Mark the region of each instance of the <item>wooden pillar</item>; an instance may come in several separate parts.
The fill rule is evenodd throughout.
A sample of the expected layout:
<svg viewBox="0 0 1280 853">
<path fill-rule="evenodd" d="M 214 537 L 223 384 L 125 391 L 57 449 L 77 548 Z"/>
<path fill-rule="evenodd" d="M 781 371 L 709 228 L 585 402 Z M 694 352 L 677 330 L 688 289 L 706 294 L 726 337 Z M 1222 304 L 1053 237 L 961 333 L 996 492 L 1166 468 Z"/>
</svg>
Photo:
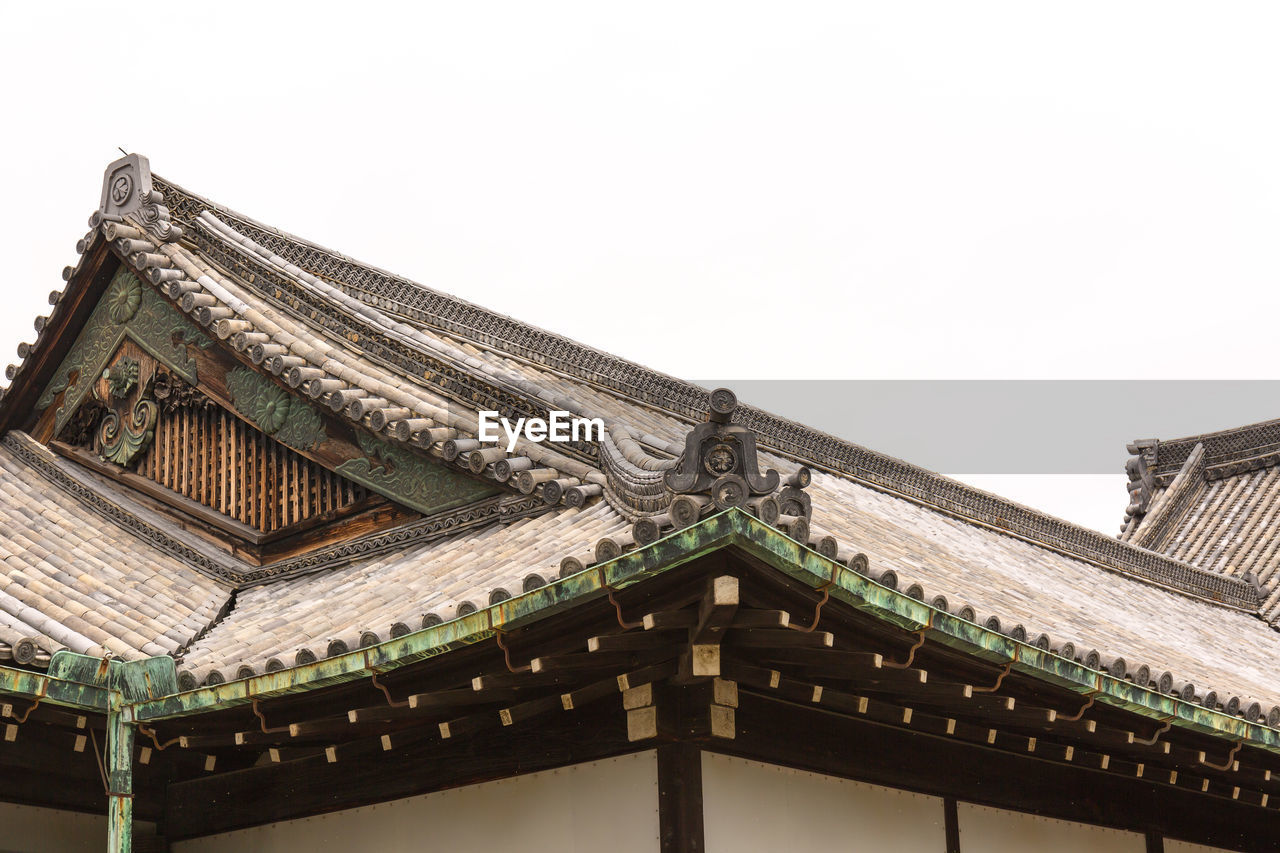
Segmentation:
<svg viewBox="0 0 1280 853">
<path fill-rule="evenodd" d="M 657 751 L 660 835 L 660 850 L 664 853 L 705 853 L 703 810 L 701 750 L 694 744 L 679 742 L 659 746 Z"/>
<path fill-rule="evenodd" d="M 961 853 L 957 801 L 953 798 L 944 798 L 944 807 L 945 837 L 946 853 Z"/>
<path fill-rule="evenodd" d="M 133 726 L 116 704 L 119 696 L 113 696 L 107 718 L 106 745 L 106 770 L 108 786 L 108 853 L 132 853 L 132 813 L 133 809 L 132 756 L 134 737 Z"/>
</svg>

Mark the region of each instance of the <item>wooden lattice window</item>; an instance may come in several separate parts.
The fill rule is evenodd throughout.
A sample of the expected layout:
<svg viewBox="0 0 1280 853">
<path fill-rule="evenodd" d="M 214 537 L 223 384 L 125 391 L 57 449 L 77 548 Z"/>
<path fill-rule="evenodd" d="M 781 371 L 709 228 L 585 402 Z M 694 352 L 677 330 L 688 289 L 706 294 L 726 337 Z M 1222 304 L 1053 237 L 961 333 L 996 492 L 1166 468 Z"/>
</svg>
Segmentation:
<svg viewBox="0 0 1280 853">
<path fill-rule="evenodd" d="M 252 559 L 268 559 L 268 549 L 283 555 L 322 542 L 329 522 L 350 518 L 360 531 L 405 518 L 403 510 L 363 486 L 333 472 L 279 442 L 160 367 L 147 390 L 153 428 L 149 439 L 128 459 L 114 453 L 104 426 L 113 414 L 99 399 L 111 399 L 107 392 L 87 398 L 53 443 L 53 447 L 191 516 L 198 526 L 234 534 L 237 550 Z M 125 344 L 119 365 L 131 358 L 148 358 Z M 272 545 L 305 538 L 303 544 Z M 114 365 L 100 381 L 109 383 Z"/>
<path fill-rule="evenodd" d="M 366 489 L 306 459 L 202 396 L 193 395 L 178 405 L 163 405 L 152 442 L 136 463 L 135 472 L 179 494 L 266 534 L 320 516 L 330 515 L 359 503 L 368 496 Z"/>
</svg>

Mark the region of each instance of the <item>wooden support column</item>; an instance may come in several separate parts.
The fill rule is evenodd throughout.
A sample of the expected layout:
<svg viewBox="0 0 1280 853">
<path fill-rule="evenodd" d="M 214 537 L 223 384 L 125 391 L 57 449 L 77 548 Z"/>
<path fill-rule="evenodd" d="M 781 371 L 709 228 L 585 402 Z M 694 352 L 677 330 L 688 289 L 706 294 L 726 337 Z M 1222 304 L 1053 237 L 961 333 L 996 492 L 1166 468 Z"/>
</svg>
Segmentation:
<svg viewBox="0 0 1280 853">
<path fill-rule="evenodd" d="M 657 748 L 660 839 L 660 850 L 664 853 L 701 853 L 705 850 L 703 808 L 701 750 L 694 744 L 682 742 L 662 745 Z"/>
<path fill-rule="evenodd" d="M 111 700 L 112 706 L 108 713 L 106 737 L 106 772 L 108 788 L 108 853 L 132 853 L 132 814 L 133 810 L 132 755 L 134 740 L 134 731 L 132 722 L 125 719 L 125 715 L 118 706 L 119 696 L 113 696 Z"/>
<path fill-rule="evenodd" d="M 944 799 L 944 813 L 946 853 L 961 853 L 957 800 L 949 797 Z"/>
</svg>

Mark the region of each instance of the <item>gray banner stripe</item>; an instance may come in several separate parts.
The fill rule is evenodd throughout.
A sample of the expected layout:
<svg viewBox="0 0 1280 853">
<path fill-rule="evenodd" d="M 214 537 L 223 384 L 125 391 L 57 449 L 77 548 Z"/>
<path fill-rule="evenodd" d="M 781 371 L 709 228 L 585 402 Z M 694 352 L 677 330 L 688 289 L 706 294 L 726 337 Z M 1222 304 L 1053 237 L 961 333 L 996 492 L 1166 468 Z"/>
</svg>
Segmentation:
<svg viewBox="0 0 1280 853">
<path fill-rule="evenodd" d="M 704 387 L 731 387 L 744 402 L 935 471 L 998 474 L 1123 474 L 1127 442 L 1137 438 L 1169 439 L 1240 426 L 1280 416 L 1280 381 L 1264 380 L 843 380 L 696 380 Z"/>
</svg>

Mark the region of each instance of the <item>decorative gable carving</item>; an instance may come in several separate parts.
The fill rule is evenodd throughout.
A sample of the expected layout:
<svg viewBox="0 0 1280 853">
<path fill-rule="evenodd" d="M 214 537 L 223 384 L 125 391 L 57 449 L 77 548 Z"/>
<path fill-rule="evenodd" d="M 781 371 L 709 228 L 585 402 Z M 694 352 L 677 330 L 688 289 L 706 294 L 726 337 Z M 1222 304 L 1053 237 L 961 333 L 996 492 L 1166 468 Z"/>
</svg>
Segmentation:
<svg viewBox="0 0 1280 853">
<path fill-rule="evenodd" d="M 238 368 L 227 374 L 227 386 L 236 409 L 256 423 L 263 432 L 288 446 L 298 450 L 309 450 L 325 438 L 325 429 L 320 417 L 313 408 L 293 397 L 267 378 L 245 368 Z"/>
<path fill-rule="evenodd" d="M 40 395 L 32 434 L 56 450 L 179 511 L 175 522 L 197 530 L 218 544 L 257 563 L 304 553 L 307 549 L 416 518 L 483 502 L 502 491 L 494 484 L 464 474 L 422 453 L 394 446 L 312 404 L 222 346 L 125 263 L 116 270 Z"/>
<path fill-rule="evenodd" d="M 145 385 L 140 383 L 141 366 L 137 358 L 122 356 L 105 372 L 94 393 L 100 393 L 101 387 L 105 383 L 107 409 L 97 433 L 98 451 L 101 458 L 123 467 L 129 466 L 138 454 L 149 446 L 153 437 L 159 408 L 145 391 L 149 390 L 151 376 L 147 377 Z"/>
<path fill-rule="evenodd" d="M 188 383 L 198 385 L 197 366 L 187 347 L 208 348 L 213 343 L 153 290 L 142 283 L 132 271 L 122 266 L 115 274 L 107 290 L 36 404 L 39 410 L 54 404 L 58 394 L 64 394 L 55 415 L 54 432 L 60 432 L 94 387 L 94 380 L 101 376 L 126 340 L 131 341 L 150 357 L 163 363 Z"/>
<path fill-rule="evenodd" d="M 362 432 L 358 434 L 358 441 L 366 457 L 352 459 L 337 467 L 337 472 L 350 479 L 382 492 L 394 494 L 406 505 L 428 514 L 475 502 L 493 496 L 499 490 L 481 481 L 472 480 L 404 449 L 374 438 Z"/>
</svg>

